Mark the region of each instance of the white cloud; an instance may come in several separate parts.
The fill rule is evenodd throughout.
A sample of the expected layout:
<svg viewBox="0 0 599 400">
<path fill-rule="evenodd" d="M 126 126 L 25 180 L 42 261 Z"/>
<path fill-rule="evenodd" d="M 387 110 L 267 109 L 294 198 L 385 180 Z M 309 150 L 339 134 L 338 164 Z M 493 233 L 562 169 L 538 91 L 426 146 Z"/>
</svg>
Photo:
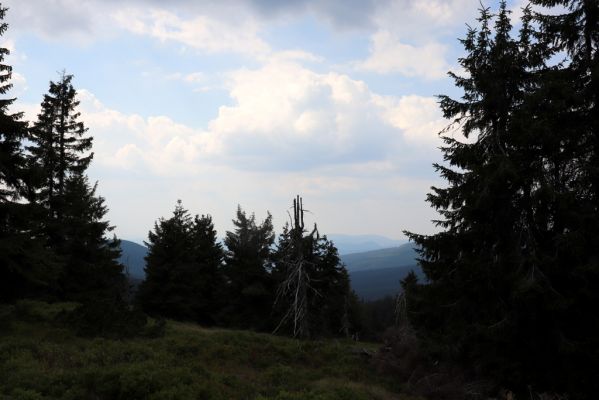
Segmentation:
<svg viewBox="0 0 599 400">
<path fill-rule="evenodd" d="M 71 0 L 8 0 L 2 3 L 9 8 L 7 19 L 11 31 L 32 31 L 46 39 L 53 40 L 67 38 L 72 42 L 85 43 L 95 39 L 95 35 L 101 30 L 105 33 L 110 31 L 106 27 L 105 13 L 106 8 L 103 2 Z"/>
<path fill-rule="evenodd" d="M 15 40 L 9 38 L 7 39 L 3 39 L 0 43 L 0 47 L 9 50 L 9 55 L 5 56 L 4 60 L 7 64 L 12 65 L 23 63 L 27 60 L 27 55 L 22 52 L 17 50 L 16 47 Z"/>
<path fill-rule="evenodd" d="M 372 43 L 369 57 L 364 61 L 356 63 L 358 69 L 366 70 L 376 72 L 381 74 L 394 73 L 399 73 L 408 77 L 419 77 L 431 80 L 437 79 L 445 77 L 450 67 L 446 60 L 447 46 L 432 42 L 419 46 L 415 46 L 403 43 L 391 33 L 387 31 L 380 31 L 373 35 L 371 39 Z"/>
<path fill-rule="evenodd" d="M 145 160 L 157 160 L 162 163 L 220 164 L 248 170 L 306 170 L 331 165 L 362 165 L 378 163 L 378 167 L 414 147 L 434 147 L 440 143 L 436 135 L 443 123 L 434 98 L 416 96 L 394 97 L 382 97 L 372 93 L 364 82 L 353 80 L 347 76 L 334 73 L 318 73 L 292 62 L 276 60 L 256 69 L 242 69 L 229 74 L 226 85 L 234 104 L 219 107 L 218 116 L 210 122 L 205 130 L 199 131 L 178 124 L 166 117 L 149 117 L 132 130 L 146 145 L 137 147 L 148 154 Z M 123 119 L 105 116 L 110 111 L 103 111 L 97 115 L 101 121 Z M 176 168 L 190 170 L 196 167 Z M 156 166 L 162 170 L 169 168 Z"/>
<path fill-rule="evenodd" d="M 146 171 L 155 176 L 168 176 L 193 173 L 190 168 L 197 165 L 198 157 L 210 153 L 210 148 L 205 145 L 205 133 L 175 122 L 166 116 L 156 116 L 145 118 L 136 114 L 125 114 L 106 106 L 90 92 L 86 90 L 78 90 L 78 97 L 80 104 L 81 119 L 89 129 L 90 134 L 94 137 L 95 164 L 101 166 L 122 169 L 132 171 Z M 28 118 L 39 106 L 27 106 Z"/>
<path fill-rule="evenodd" d="M 203 129 L 196 129 L 177 122 L 166 116 L 143 117 L 136 114 L 125 114 L 105 106 L 89 91 L 79 90 L 81 116 L 93 136 L 96 161 L 102 165 L 130 170 L 150 170 L 152 174 L 163 176 L 198 174 L 213 165 L 242 170 L 270 170 L 303 171 L 342 165 L 348 171 L 371 171 L 376 174 L 393 172 L 403 154 L 436 147 L 440 142 L 436 135 L 443 123 L 434 99 L 420 96 L 384 97 L 371 92 L 365 83 L 337 73 L 318 73 L 292 62 L 277 60 L 256 69 L 243 69 L 230 73 L 227 78 L 227 88 L 233 101 L 232 105 L 220 107 L 217 116 Z M 32 107 L 28 114 L 34 114 L 39 107 Z"/>
<path fill-rule="evenodd" d="M 24 76 L 17 72 L 12 72 L 12 74 L 10 82 L 13 86 L 11 92 L 11 96 L 18 97 L 21 95 L 28 89 L 27 82 Z"/>
<path fill-rule="evenodd" d="M 445 43 L 457 44 L 456 38 L 461 35 L 465 23 L 472 21 L 479 6 L 478 0 L 394 0 L 378 8 L 373 19 L 375 28 L 370 37 L 370 50 L 367 58 L 352 63 L 357 69 L 371 71 L 381 74 L 397 73 L 407 77 L 414 77 L 432 80 L 444 78 L 451 65 L 448 61 L 451 47 Z"/>
<path fill-rule="evenodd" d="M 276 60 L 254 70 L 240 70 L 230 74 L 228 87 L 235 104 L 231 106 L 220 106 L 217 118 L 212 121 L 209 128 L 233 162 L 256 168 L 302 169 L 329 164 L 360 162 L 375 159 L 384 158 L 389 150 L 396 146 L 401 134 L 382 118 L 383 112 L 364 83 L 336 73 L 319 74 L 295 63 Z"/>
<path fill-rule="evenodd" d="M 275 61 L 253 70 L 241 70 L 231 74 L 229 82 L 230 95 L 235 101 L 234 105 L 220 107 L 218 117 L 211 122 L 209 129 L 230 155 L 239 161 L 263 163 L 269 160 L 280 168 L 294 168 L 293 162 L 304 168 L 312 165 L 345 164 L 385 160 L 403 151 L 405 147 L 415 143 L 430 145 L 439 143 L 436 134 L 443 121 L 434 98 L 412 96 L 383 98 L 371 92 L 365 83 L 337 73 L 317 73 L 295 63 Z"/>
<path fill-rule="evenodd" d="M 391 31 L 404 41 L 411 42 L 427 42 L 434 38 L 438 38 L 454 34 L 456 28 L 461 29 L 477 15 L 477 10 L 481 3 L 477 0 L 392 0 L 383 7 L 379 7 L 374 18 L 376 31 Z"/>
<path fill-rule="evenodd" d="M 270 51 L 269 45 L 257 36 L 261 26 L 250 18 L 242 19 L 238 18 L 224 19 L 219 19 L 204 15 L 199 15 L 189 18 L 182 18 L 171 12 L 159 9 L 153 9 L 145 12 L 139 9 L 127 9 L 114 13 L 114 17 L 120 27 L 136 34 L 147 35 L 162 41 L 175 41 L 185 45 L 208 53 L 223 52 L 230 52 L 257 55 L 265 54 Z"/>
<path fill-rule="evenodd" d="M 448 122 L 443 117 L 435 98 L 411 95 L 398 98 L 388 97 L 380 98 L 381 103 L 386 107 L 387 111 L 385 116 L 392 125 L 402 130 L 404 137 L 409 143 L 419 145 L 437 145 L 441 143 L 439 139 L 439 133 L 447 126 Z"/>
</svg>

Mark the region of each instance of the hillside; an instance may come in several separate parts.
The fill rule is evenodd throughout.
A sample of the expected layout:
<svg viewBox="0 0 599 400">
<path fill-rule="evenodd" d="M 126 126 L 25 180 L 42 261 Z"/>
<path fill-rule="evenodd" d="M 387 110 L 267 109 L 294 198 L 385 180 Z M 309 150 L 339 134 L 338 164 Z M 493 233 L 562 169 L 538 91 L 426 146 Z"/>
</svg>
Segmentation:
<svg viewBox="0 0 599 400">
<path fill-rule="evenodd" d="M 386 296 L 395 296 L 401 290 L 400 281 L 406 277 L 410 271 L 414 270 L 419 278 L 423 280 L 423 275 L 419 267 L 415 265 L 413 266 L 395 267 L 371 270 L 350 272 L 351 286 L 360 299 L 367 301 L 377 300 Z"/>
<path fill-rule="evenodd" d="M 144 258 L 148 251 L 146 247 L 134 242 L 126 240 L 121 240 L 121 249 L 122 253 L 119 262 L 125 266 L 125 270 L 129 275 L 132 278 L 136 280 L 142 280 L 145 276 L 144 268 L 145 266 L 145 262 Z"/>
<path fill-rule="evenodd" d="M 341 255 L 345 255 L 355 253 L 359 253 L 368 251 L 400 246 L 406 242 L 379 235 L 358 235 L 336 234 L 331 234 L 326 236 L 331 240 L 332 240 Z"/>
<path fill-rule="evenodd" d="M 413 247 L 413 244 L 407 243 L 400 246 L 352 254 L 342 255 L 341 258 L 346 267 L 350 272 L 371 270 L 389 268 L 412 266 L 416 265 L 417 254 Z"/>
<path fill-rule="evenodd" d="M 417 254 L 413 248 L 413 244 L 405 244 L 398 247 L 389 248 L 359 253 L 345 255 L 341 257 L 348 270 L 350 276 L 352 289 L 355 291 L 359 298 L 368 301 L 376 300 L 388 296 L 395 296 L 401 288 L 400 281 L 413 269 L 421 280 L 424 277 L 421 270 L 416 261 Z"/>
<path fill-rule="evenodd" d="M 80 338 L 56 317 L 62 309 L 71 309 L 74 305 L 22 302 L 14 306 L 0 306 L 0 398 L 17 399 L 196 399 L 324 400 L 411 399 L 398 394 L 400 386 L 393 376 L 378 376 L 363 350 L 376 351 L 377 345 L 340 340 L 299 341 L 288 338 L 250 332 L 205 328 L 194 324 L 167 321 L 165 337 L 153 338 L 144 337 L 122 340 Z"/>
</svg>

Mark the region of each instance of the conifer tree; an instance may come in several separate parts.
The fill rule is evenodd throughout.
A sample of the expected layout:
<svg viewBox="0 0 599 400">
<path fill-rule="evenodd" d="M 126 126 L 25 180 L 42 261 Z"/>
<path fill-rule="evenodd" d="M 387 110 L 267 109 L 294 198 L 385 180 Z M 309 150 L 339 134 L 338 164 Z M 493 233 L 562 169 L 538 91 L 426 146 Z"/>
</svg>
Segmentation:
<svg viewBox="0 0 599 400">
<path fill-rule="evenodd" d="M 39 236 L 45 238 L 46 246 L 56 254 L 62 267 L 59 281 L 55 290 L 60 297 L 85 300 L 105 296 L 121 296 L 124 289 L 122 267 L 117 261 L 120 252 L 118 239 L 105 237 L 113 228 L 103 219 L 107 211 L 103 198 L 95 194 L 97 185 L 91 186 L 85 173 L 93 157 L 91 150 L 93 138 L 86 135 L 87 129 L 81 121 L 78 106 L 77 93 L 72 84 L 73 76 L 62 73 L 59 82 L 50 82 L 49 92 L 44 97 L 38 119 L 31 129 L 30 140 L 31 144 L 27 147 L 32 178 L 29 183 L 28 196 L 30 203 L 43 210 L 35 221 L 38 226 Z"/>
<path fill-rule="evenodd" d="M 434 188 L 427 200 L 443 217 L 435 223 L 444 230 L 434 235 L 408 234 L 421 248 L 421 264 L 429 282 L 422 286 L 405 280 L 410 319 L 436 354 L 461 362 L 471 373 L 491 376 L 505 386 L 522 390 L 528 385 L 544 390 L 571 391 L 577 397 L 595 387 L 597 368 L 583 368 L 582 365 L 595 365 L 599 321 L 596 311 L 599 284 L 597 242 L 597 204 L 593 189 L 592 172 L 596 165 L 593 160 L 593 93 L 584 85 L 592 75 L 588 67 L 580 68 L 587 56 L 571 56 L 571 63 L 551 64 L 547 61 L 562 49 L 587 47 L 569 24 L 580 20 L 581 10 L 595 10 L 596 1 L 533 1 L 538 4 L 571 6 L 572 14 L 549 17 L 532 14 L 529 8 L 525 8 L 519 38 L 512 38 L 508 12 L 503 1 L 492 29 L 489 9 L 481 9 L 479 30 L 470 29 L 463 42 L 467 55 L 459 61 L 466 72 L 466 77 L 451 76 L 465 93 L 460 101 L 441 95 L 440 104 L 445 116 L 460 127 L 464 137 L 474 135 L 475 141 L 465 143 L 446 137 L 443 152 L 449 165 L 434 165 L 448 183 L 447 188 Z M 541 24 L 542 32 L 536 32 L 532 25 L 533 16 Z"/>
<path fill-rule="evenodd" d="M 354 318 L 355 297 L 350 288 L 348 274 L 341 262 L 337 249 L 326 236 L 320 237 L 316 225 L 309 235 L 304 225 L 304 212 L 302 199 L 298 195 L 293 204 L 294 211 L 291 229 L 288 224 L 284 226 L 282 234 L 279 238 L 274 256 L 275 264 L 272 275 L 278 287 L 274 309 L 277 326 L 276 330 L 288 330 L 293 336 L 306 338 L 323 335 L 348 335 Z"/>
<path fill-rule="evenodd" d="M 541 104 L 555 105 L 536 122 L 537 128 L 552 132 L 554 139 L 551 143 L 551 156 L 547 157 L 547 190 L 552 196 L 545 196 L 551 219 L 543 252 L 546 256 L 546 279 L 554 290 L 553 301 L 559 305 L 551 332 L 557 338 L 553 344 L 559 351 L 557 364 L 561 366 L 549 380 L 568 388 L 574 398 L 582 398 L 599 390 L 597 382 L 599 355 L 593 350 L 599 348 L 599 316 L 595 310 L 599 301 L 599 67 L 599 2 L 592 0 L 534 0 L 530 2 L 543 7 L 534 16 L 541 29 L 539 35 L 556 57 L 566 54 L 544 82 L 548 88 L 540 94 Z M 583 368 L 582 364 L 596 366 Z"/>
<path fill-rule="evenodd" d="M 96 195 L 97 183 L 92 187 L 89 183 L 88 178 L 80 173 L 76 173 L 67 176 L 64 186 L 62 197 L 63 208 L 61 218 L 61 246 L 54 247 L 64 264 L 60 282 L 60 290 L 66 297 L 81 300 L 94 300 L 108 296 L 118 297 L 123 295 L 125 288 L 125 279 L 122 271 L 123 267 L 118 261 L 120 254 L 120 241 L 114 236 L 110 239 L 105 236 L 115 228 L 103 219 L 108 210 L 103 197 Z"/>
<path fill-rule="evenodd" d="M 316 291 L 322 295 L 313 298 L 311 306 L 315 310 L 319 310 L 314 315 L 312 326 L 317 327 L 316 332 L 321 335 L 336 336 L 348 336 L 355 325 L 356 298 L 350 286 L 349 275 L 339 256 L 338 251 L 333 242 L 325 236 L 317 236 L 313 254 L 313 262 L 315 266 L 313 280 Z"/>
<path fill-rule="evenodd" d="M 211 217 L 206 215 L 192 217 L 179 200 L 171 218 L 161 219 L 155 223 L 154 231 L 149 232 L 147 245 L 149 250 L 146 260 L 146 276 L 139 289 L 138 299 L 144 310 L 151 314 L 209 324 L 213 324 L 221 302 L 220 298 L 223 282 L 220 270 L 223 254 L 222 247 L 217 241 L 216 233 Z"/>
<path fill-rule="evenodd" d="M 0 301 L 10 300 L 27 295 L 40 294 L 56 279 L 55 266 L 50 256 L 43 246 L 43 242 L 37 239 L 31 217 L 35 215 L 35 209 L 21 200 L 31 175 L 23 151 L 23 141 L 28 138 L 28 123 L 22 120 L 22 113 L 10 113 L 9 108 L 14 102 L 15 98 L 2 98 L 0 102 Z M 10 50 L 4 48 L 0 48 L 0 95 L 7 95 L 11 87 L 12 67 L 3 63 Z M 0 3 L 0 35 L 4 35 L 9 25 L 3 21 L 7 10 Z"/>
<path fill-rule="evenodd" d="M 460 361 L 474 373 L 491 373 L 512 385 L 523 385 L 524 372 L 539 366 L 540 356 L 546 356 L 545 321 L 537 326 L 523 325 L 524 320 L 550 313 L 552 305 L 531 308 L 531 303 L 538 302 L 551 291 L 541 282 L 530 280 L 531 274 L 540 274 L 537 227 L 549 221 L 539 221 L 543 216 L 538 204 L 531 204 L 543 174 L 542 138 L 531 134 L 528 124 L 534 119 L 524 111 L 526 102 L 536 93 L 535 73 L 544 67 L 543 54 L 537 55 L 531 35 L 530 10 L 526 9 L 520 36 L 514 39 L 506 3 L 502 2 L 496 18 L 484 7 L 480 12 L 478 29 L 470 28 L 462 43 L 467 55 L 459 60 L 466 73 L 464 77 L 450 74 L 464 94 L 459 101 L 440 95 L 440 104 L 446 118 L 452 120 L 452 126 L 459 126 L 464 137 L 474 137 L 472 141 L 463 142 L 451 137 L 444 137 L 445 145 L 442 149 L 447 165 L 435 164 L 435 169 L 449 182 L 446 188 L 434 188 L 427 200 L 443 217 L 434 223 L 444 230 L 434 235 L 407 234 L 421 249 L 421 264 L 429 282 L 418 287 L 411 282 L 408 301 L 412 321 L 436 351 L 445 357 Z"/>
<path fill-rule="evenodd" d="M 44 97 L 38 118 L 31 131 L 31 140 L 33 144 L 28 148 L 30 152 L 33 163 L 37 165 L 41 173 L 39 185 L 40 189 L 36 196 L 35 201 L 45 206 L 48 211 L 50 220 L 59 219 L 62 212 L 62 196 L 64 192 L 66 179 L 72 174 L 84 174 L 91 161 L 94 154 L 90 152 L 93 138 L 85 136 L 87 129 L 79 119 L 81 114 L 77 110 L 79 103 L 76 97 L 77 93 L 72 84 L 73 76 L 63 72 L 58 82 L 50 82 L 49 92 Z"/>
<path fill-rule="evenodd" d="M 274 295 L 274 288 L 270 273 L 272 261 L 271 247 L 274 242 L 274 235 L 272 221 L 272 217 L 269 212 L 267 217 L 261 224 L 257 224 L 255 215 L 248 216 L 239 206 L 236 213 L 237 219 L 232 221 L 236 230 L 227 232 L 224 241 L 226 247 L 223 270 L 226 281 L 226 305 L 222 313 L 222 321 L 226 324 L 243 328 L 249 328 L 262 330 L 270 328 L 270 316 Z"/>
</svg>

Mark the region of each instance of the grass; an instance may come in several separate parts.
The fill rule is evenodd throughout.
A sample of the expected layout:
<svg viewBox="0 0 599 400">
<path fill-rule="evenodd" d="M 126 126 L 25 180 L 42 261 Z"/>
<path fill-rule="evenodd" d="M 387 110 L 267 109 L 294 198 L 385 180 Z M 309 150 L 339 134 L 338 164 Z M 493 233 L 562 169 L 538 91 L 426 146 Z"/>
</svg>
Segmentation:
<svg viewBox="0 0 599 400">
<path fill-rule="evenodd" d="M 68 327 L 56 321 L 56 315 L 75 306 L 71 304 L 51 304 L 32 302 L 22 302 L 14 306 L 0 308 L 0 399 L 30 400 L 45 399 L 202 399 L 310 400 L 413 399 L 400 393 L 402 388 L 393 378 L 377 375 L 367 359 L 351 351 L 354 347 L 376 349 L 376 345 L 342 340 L 302 341 L 254 332 L 204 328 L 193 324 L 168 321 L 164 337 L 117 340 L 78 337 Z"/>
</svg>

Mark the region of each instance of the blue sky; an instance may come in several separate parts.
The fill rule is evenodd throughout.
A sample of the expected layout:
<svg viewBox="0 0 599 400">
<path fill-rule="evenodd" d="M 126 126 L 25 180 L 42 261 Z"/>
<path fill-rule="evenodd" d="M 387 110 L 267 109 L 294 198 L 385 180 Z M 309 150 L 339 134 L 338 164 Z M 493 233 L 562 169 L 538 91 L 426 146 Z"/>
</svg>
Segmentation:
<svg viewBox="0 0 599 400">
<path fill-rule="evenodd" d="M 181 0 L 10 0 L 1 3 L 9 8 L 6 20 L 11 26 L 0 42 L 12 51 L 7 61 L 14 67 L 13 95 L 19 97 L 14 111 L 22 111 L 33 121 L 50 80 L 57 80 L 59 71 L 72 72 L 79 95 L 81 116 L 94 140 L 94 161 L 89 172 L 110 210 L 108 217 L 121 238 L 142 241 L 157 218 L 170 215 L 178 198 L 193 213 L 212 214 L 220 236 L 230 228 L 237 204 L 261 218 L 271 211 L 278 229 L 285 221 L 293 195 L 300 194 L 322 233 L 379 234 L 401 239 L 403 229 L 424 233 L 434 232 L 430 219 L 437 217 L 424 200 L 431 185 L 442 185 L 430 165 L 441 158 L 437 133 L 445 125 L 434 96 L 440 94 L 459 95 L 445 72 L 455 70 L 461 51 L 457 38 L 464 36 L 467 23 L 474 26 L 479 0 L 294 0 L 281 2 L 269 0 L 207 1 Z M 509 4 L 516 16 L 522 4 L 519 0 Z M 485 3 L 495 8 L 496 0 Z"/>
</svg>

